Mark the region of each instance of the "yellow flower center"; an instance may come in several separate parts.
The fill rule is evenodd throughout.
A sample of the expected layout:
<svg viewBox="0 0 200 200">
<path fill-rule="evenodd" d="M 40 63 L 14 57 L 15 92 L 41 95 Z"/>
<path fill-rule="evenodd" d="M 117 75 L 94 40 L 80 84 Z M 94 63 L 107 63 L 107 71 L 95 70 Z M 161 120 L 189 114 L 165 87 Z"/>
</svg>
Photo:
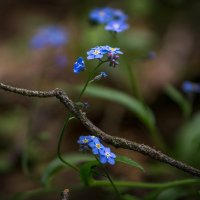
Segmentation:
<svg viewBox="0 0 200 200">
<path fill-rule="evenodd" d="M 84 138 L 83 143 L 88 143 L 88 141 L 89 140 L 85 139 Z"/>
<path fill-rule="evenodd" d="M 111 51 L 115 51 L 116 48 L 110 48 Z"/>
<path fill-rule="evenodd" d="M 98 144 L 96 144 L 96 146 L 99 150 L 101 146 L 98 142 Z"/>
<path fill-rule="evenodd" d="M 99 50 L 95 50 L 94 53 L 96 55 L 97 55 L 101 52 Z"/>
</svg>

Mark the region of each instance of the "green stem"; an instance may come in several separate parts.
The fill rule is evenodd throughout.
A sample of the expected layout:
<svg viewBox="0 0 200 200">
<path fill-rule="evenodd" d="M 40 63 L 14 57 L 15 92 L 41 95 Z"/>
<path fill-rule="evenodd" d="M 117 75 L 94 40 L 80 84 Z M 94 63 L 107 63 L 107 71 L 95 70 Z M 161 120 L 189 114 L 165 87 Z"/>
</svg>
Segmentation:
<svg viewBox="0 0 200 200">
<path fill-rule="evenodd" d="M 138 85 L 136 78 L 135 73 L 132 68 L 129 62 L 125 60 L 126 65 L 125 65 L 126 67 L 130 82 L 131 86 L 131 90 L 133 95 L 142 102 L 144 101 Z"/>
<path fill-rule="evenodd" d="M 57 147 L 57 155 L 61 162 L 62 162 L 73 169 L 77 171 L 80 171 L 78 167 L 74 165 L 71 164 L 63 159 L 61 152 L 61 145 L 62 141 L 65 131 L 65 130 L 67 127 L 69 123 L 70 119 L 73 115 L 70 113 L 69 113 L 65 120 L 64 125 L 60 134 Z M 77 101 L 81 101 L 80 100 L 84 93 L 88 85 L 92 79 L 94 75 L 94 74 L 99 67 L 105 62 L 107 61 L 101 61 L 92 71 L 89 75 L 87 80 L 83 88 L 80 93 L 79 97 L 78 97 Z"/>
<path fill-rule="evenodd" d="M 185 180 L 180 180 L 174 181 L 163 183 L 153 183 L 135 182 L 117 181 L 115 181 L 115 185 L 118 187 L 130 187 L 139 188 L 156 189 L 163 189 L 173 187 L 186 185 L 190 185 L 200 183 L 200 179 L 183 179 Z M 105 186 L 103 187 L 111 186 L 109 181 L 94 181 L 92 185 L 95 186 Z"/>
<path fill-rule="evenodd" d="M 115 184 L 107 171 L 107 170 L 104 166 L 95 155 L 96 160 L 98 161 L 102 168 L 105 174 L 109 181 L 110 182 L 108 182 L 110 186 L 112 186 L 118 198 L 119 197 L 121 200 L 121 195 Z"/>
<path fill-rule="evenodd" d="M 102 61 L 91 71 L 93 72 L 89 73 L 88 78 L 83 88 L 80 93 L 79 97 L 78 97 L 77 101 L 81 101 L 80 100 L 84 93 L 91 80 L 93 79 L 94 75 L 94 74 L 99 67 L 104 63 L 108 61 Z"/>
<path fill-rule="evenodd" d="M 117 196 L 118 197 L 119 197 L 120 199 L 121 195 L 115 184 L 109 174 L 104 166 L 103 165 L 103 169 L 105 173 L 105 174 L 107 177 L 115 192 Z"/>
<path fill-rule="evenodd" d="M 132 68 L 128 61 L 125 60 L 127 70 L 128 74 L 131 84 L 132 93 L 136 96 L 136 98 L 140 100 L 144 107 L 147 107 L 144 101 L 143 97 L 139 89 L 137 80 L 136 79 L 135 73 Z M 154 125 L 152 128 L 151 124 L 148 128 L 149 132 L 150 132 L 152 141 L 160 148 L 165 151 L 167 150 L 167 148 L 161 136 L 157 130 L 157 129 Z M 145 108 L 147 109 L 149 108 Z"/>
<path fill-rule="evenodd" d="M 65 129 L 69 123 L 70 119 L 72 116 L 72 115 L 73 114 L 69 113 L 65 120 L 65 122 L 60 135 L 59 138 L 57 148 L 57 155 L 60 160 L 65 164 L 73 169 L 77 171 L 79 171 L 79 168 L 76 166 L 69 163 L 62 158 L 61 151 L 61 144 L 65 131 Z"/>
</svg>

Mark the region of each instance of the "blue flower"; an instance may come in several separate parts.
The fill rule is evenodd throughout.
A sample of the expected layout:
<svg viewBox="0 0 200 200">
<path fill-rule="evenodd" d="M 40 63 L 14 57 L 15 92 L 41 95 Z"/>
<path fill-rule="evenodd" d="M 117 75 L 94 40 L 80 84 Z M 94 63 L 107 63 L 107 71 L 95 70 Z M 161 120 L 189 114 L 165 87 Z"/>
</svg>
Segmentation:
<svg viewBox="0 0 200 200">
<path fill-rule="evenodd" d="M 91 11 L 89 17 L 91 21 L 97 23 L 102 24 L 106 24 L 114 20 L 119 20 L 123 21 L 127 20 L 128 17 L 127 16 L 124 12 L 119 9 L 114 9 L 109 7 L 106 7 L 102 8 L 97 8 Z"/>
<path fill-rule="evenodd" d="M 100 142 L 98 138 L 94 138 L 89 144 L 89 146 L 92 150 L 92 153 L 96 155 L 100 153 L 100 151 L 101 151 L 105 148 Z"/>
<path fill-rule="evenodd" d="M 67 33 L 65 29 L 61 27 L 57 26 L 47 26 L 38 30 L 37 32 L 32 38 L 30 42 L 30 46 L 33 48 L 38 49 L 46 47 L 58 47 L 62 46 L 66 44 L 68 39 Z"/>
<path fill-rule="evenodd" d="M 192 92 L 200 93 L 200 84 L 193 83 L 189 81 L 185 81 L 182 85 L 182 87 L 183 91 L 187 93 Z"/>
<path fill-rule="evenodd" d="M 123 54 L 120 50 L 120 48 L 113 48 L 107 45 L 105 46 L 99 46 L 92 48 L 87 53 L 88 57 L 87 58 L 88 60 L 95 59 L 101 59 L 104 55 L 105 54 L 113 54 L 111 55 Z"/>
<path fill-rule="evenodd" d="M 100 162 L 103 164 L 108 163 L 112 165 L 116 164 L 115 163 L 116 154 L 115 156 L 115 154 L 111 152 L 110 148 L 103 147 L 105 148 L 100 150 L 100 156 L 99 154 L 100 158 Z"/>
<path fill-rule="evenodd" d="M 155 51 L 150 51 L 149 53 L 148 51 L 147 58 L 150 59 L 155 59 L 156 57 L 157 56 Z"/>
<path fill-rule="evenodd" d="M 85 70 L 85 65 L 84 61 L 82 57 L 79 57 L 75 63 L 74 65 L 74 69 L 73 70 L 75 74 L 81 73 L 80 72 Z"/>
<path fill-rule="evenodd" d="M 119 20 L 115 20 L 110 22 L 105 26 L 105 30 L 116 32 L 122 32 L 129 28 L 129 27 L 130 26 L 123 21 Z"/>
<path fill-rule="evenodd" d="M 79 144 L 88 144 L 91 140 L 90 136 L 80 136 L 78 141 L 76 142 Z"/>
<path fill-rule="evenodd" d="M 81 150 L 92 150 L 92 153 L 99 156 L 99 159 L 102 164 L 108 163 L 112 165 L 116 164 L 115 163 L 116 154 L 115 156 L 115 154 L 111 152 L 110 148 L 104 147 L 101 143 L 98 137 L 93 136 L 89 135 L 90 136 L 80 136 L 78 141 L 77 141 L 81 148 Z"/>
<path fill-rule="evenodd" d="M 105 52 L 102 46 L 98 46 L 91 49 L 91 50 L 87 52 L 88 57 L 87 58 L 88 60 L 95 59 L 101 59 L 105 53 L 108 53 L 106 52 Z"/>
<path fill-rule="evenodd" d="M 103 8 L 97 8 L 91 11 L 91 12 L 89 16 L 89 17 L 91 21 L 96 23 L 103 24 L 107 23 L 112 20 L 113 16 L 113 12 L 112 12 L 113 10 L 111 8 L 107 7 Z"/>
<path fill-rule="evenodd" d="M 113 9 L 113 14 L 112 12 L 113 16 L 113 20 L 117 20 L 124 21 L 128 19 L 128 17 L 122 10 L 118 9 Z"/>
<path fill-rule="evenodd" d="M 104 78 L 108 76 L 107 73 L 103 72 L 100 72 L 100 76 Z"/>
<path fill-rule="evenodd" d="M 108 76 L 106 73 L 107 72 L 100 72 L 100 74 L 94 77 L 91 81 L 91 82 L 95 81 L 99 81 L 99 80 Z"/>
<path fill-rule="evenodd" d="M 105 51 L 106 53 L 119 54 L 123 54 L 120 50 L 120 48 L 114 48 L 107 45 L 106 46 L 102 46 L 102 51 Z"/>
</svg>

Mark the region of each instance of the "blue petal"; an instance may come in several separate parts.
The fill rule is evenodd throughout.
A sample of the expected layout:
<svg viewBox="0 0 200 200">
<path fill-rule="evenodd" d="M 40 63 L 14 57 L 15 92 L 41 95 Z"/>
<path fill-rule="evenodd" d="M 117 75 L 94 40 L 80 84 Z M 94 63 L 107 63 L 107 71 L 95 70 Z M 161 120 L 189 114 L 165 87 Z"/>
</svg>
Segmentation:
<svg viewBox="0 0 200 200">
<path fill-rule="evenodd" d="M 93 154 L 97 155 L 98 153 L 98 149 L 96 148 L 92 148 L 92 150 Z"/>
<path fill-rule="evenodd" d="M 101 155 L 105 155 L 105 147 L 103 146 L 99 151 L 100 156 Z"/>
<path fill-rule="evenodd" d="M 108 163 L 112 165 L 116 164 L 115 163 L 115 159 L 111 158 L 108 158 Z"/>
<path fill-rule="evenodd" d="M 94 59 L 94 55 L 89 55 L 87 58 L 88 60 L 93 59 Z"/>
<path fill-rule="evenodd" d="M 104 164 L 107 162 L 107 158 L 104 156 L 100 156 L 100 161 L 103 165 Z"/>
<path fill-rule="evenodd" d="M 111 156 L 112 158 L 116 158 L 116 155 L 113 153 L 111 153 Z"/>
</svg>

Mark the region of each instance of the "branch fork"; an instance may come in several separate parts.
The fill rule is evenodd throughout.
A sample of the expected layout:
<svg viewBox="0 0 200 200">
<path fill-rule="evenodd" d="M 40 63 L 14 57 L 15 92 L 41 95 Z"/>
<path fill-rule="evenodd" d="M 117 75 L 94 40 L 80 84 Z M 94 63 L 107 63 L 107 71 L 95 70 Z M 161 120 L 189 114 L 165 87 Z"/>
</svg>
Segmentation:
<svg viewBox="0 0 200 200">
<path fill-rule="evenodd" d="M 0 89 L 3 90 L 17 94 L 30 97 L 35 97 L 44 98 L 55 97 L 84 125 L 86 129 L 92 133 L 94 135 L 100 138 L 106 143 L 111 145 L 117 148 L 121 148 L 135 151 L 147 156 L 148 156 L 153 159 L 170 165 L 176 168 L 194 176 L 199 177 L 200 177 L 200 170 L 184 163 L 180 161 L 176 160 L 169 156 L 147 145 L 138 143 L 124 139 L 119 137 L 113 136 L 107 134 L 97 127 L 87 118 L 86 113 L 81 110 L 75 104 L 67 95 L 62 89 L 57 88 L 53 90 L 47 91 L 43 91 L 29 90 L 21 88 L 19 88 L 4 84 L 5 83 L 0 83 Z"/>
</svg>

